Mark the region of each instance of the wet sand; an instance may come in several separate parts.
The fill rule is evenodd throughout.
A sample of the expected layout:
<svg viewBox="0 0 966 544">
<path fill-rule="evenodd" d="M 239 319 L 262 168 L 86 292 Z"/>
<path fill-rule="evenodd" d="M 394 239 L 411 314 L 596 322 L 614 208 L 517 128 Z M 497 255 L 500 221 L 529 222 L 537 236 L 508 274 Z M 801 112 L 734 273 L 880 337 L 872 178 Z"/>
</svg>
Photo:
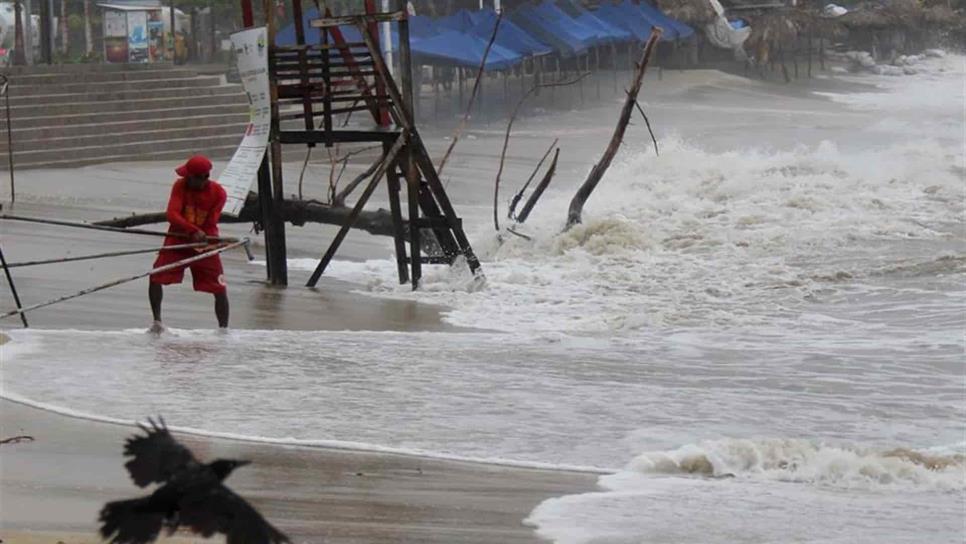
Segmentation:
<svg viewBox="0 0 966 544">
<path fill-rule="evenodd" d="M 535 542 L 540 540 L 521 522 L 537 504 L 548 497 L 595 490 L 596 475 L 522 469 L 361 452 L 276 446 L 190 436 L 185 438 L 199 456 L 234 455 L 256 461 L 229 481 L 299 542 Z M 0 451 L 0 537 L 5 542 L 92 542 L 96 510 L 106 501 L 138 494 L 122 470 L 121 443 L 132 428 L 69 418 L 3 400 L 0 435 L 31 434 L 36 442 L 5 446 Z M 778 120 L 809 119 L 794 137 L 809 144 L 855 121 L 804 90 L 805 83 L 787 86 L 751 81 L 713 71 L 697 70 L 649 75 L 642 99 L 659 139 L 676 133 L 711 149 L 737 146 L 735 135 L 747 131 L 746 145 L 770 140 L 757 126 L 775 126 Z M 302 288 L 308 272 L 292 272 L 288 290 L 265 287 L 263 267 L 247 263 L 240 251 L 224 257 L 231 295 L 233 328 L 319 330 L 456 330 L 440 318 L 445 309 L 406 301 L 385 301 L 350 292 L 358 288 L 324 276 L 317 291 Z M 5 184 L 1 192 L 6 213 L 91 221 L 136 212 L 158 211 L 165 204 L 174 164 L 130 163 L 68 170 L 18 172 L 18 203 L 11 209 Z M 523 181 L 555 135 L 561 137 L 561 162 L 551 191 L 573 191 L 609 140 L 621 99 L 616 93 L 578 111 L 559 110 L 517 120 L 504 174 L 504 200 Z M 471 237 L 490 228 L 493 179 L 503 138 L 504 123 L 473 124 L 442 176 Z M 48 328 L 109 329 L 145 328 L 150 322 L 145 280 L 30 313 L 31 326 Z M 3 246 L 8 262 L 152 246 L 154 238 L 2 222 Z M 23 301 L 30 304 L 148 269 L 153 256 L 143 256 L 12 270 Z M 165 290 L 165 323 L 178 328 L 215 328 L 211 299 L 182 286 Z M 289 257 L 317 258 L 336 231 L 335 227 L 314 225 L 288 228 Z M 337 257 L 347 259 L 383 258 L 391 254 L 391 240 L 352 232 Z M 322 197 L 329 167 L 324 153 L 317 151 L 305 185 L 306 197 Z M 624 145 L 640 148 L 651 145 L 642 123 L 635 122 Z M 423 131 L 434 157 L 443 155 L 446 130 Z M 303 155 L 295 152 L 285 170 L 293 194 Z M 225 225 L 224 235 L 246 236 L 248 225 Z M 845 88 L 826 79 L 808 84 L 828 91 Z M 4 309 L 13 305 L 5 285 L 0 290 Z M 6 319 L 3 328 L 20 326 L 16 320 Z M 352 165 L 345 179 L 366 165 Z M 378 193 L 371 206 L 385 206 Z"/>
<path fill-rule="evenodd" d="M 286 447 L 184 435 L 179 436 L 203 461 L 219 457 L 248 459 L 254 462 L 231 476 L 228 483 L 298 543 L 414 542 L 509 543 L 540 542 L 521 521 L 543 499 L 594 487 L 595 475 L 587 474 L 523 469 L 395 455 L 318 448 Z M 91 542 L 97 511 L 104 502 L 143 494 L 130 481 L 123 467 L 122 442 L 135 428 L 65 417 L 2 399 L 0 403 L 0 428 L 3 436 L 30 435 L 35 441 L 0 446 L 0 537 L 5 543 L 62 541 L 66 544 Z"/>
</svg>

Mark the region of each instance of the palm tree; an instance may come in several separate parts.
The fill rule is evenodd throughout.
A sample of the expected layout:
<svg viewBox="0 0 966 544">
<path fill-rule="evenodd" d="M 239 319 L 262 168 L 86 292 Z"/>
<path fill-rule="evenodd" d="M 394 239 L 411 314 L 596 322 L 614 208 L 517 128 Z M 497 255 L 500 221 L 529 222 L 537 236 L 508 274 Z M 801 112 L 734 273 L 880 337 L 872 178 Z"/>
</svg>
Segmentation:
<svg viewBox="0 0 966 544">
<path fill-rule="evenodd" d="M 84 33 L 85 39 L 85 54 L 89 57 L 93 51 L 93 42 L 91 22 L 91 7 L 90 0 L 83 0 Z"/>
</svg>

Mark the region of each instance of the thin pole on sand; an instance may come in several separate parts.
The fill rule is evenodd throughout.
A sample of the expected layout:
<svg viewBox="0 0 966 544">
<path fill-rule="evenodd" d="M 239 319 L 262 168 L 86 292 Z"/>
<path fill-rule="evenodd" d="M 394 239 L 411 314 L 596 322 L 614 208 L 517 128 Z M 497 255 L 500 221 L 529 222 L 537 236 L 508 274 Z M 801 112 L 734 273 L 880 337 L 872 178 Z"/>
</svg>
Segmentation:
<svg viewBox="0 0 966 544">
<path fill-rule="evenodd" d="M 25 328 L 29 328 L 27 320 L 23 311 L 21 302 L 18 294 L 1 248 L 0 249 L 0 264 L 2 264 L 6 277 L 9 286 L 18 310 L 20 313 L 21 320 Z"/>
<path fill-rule="evenodd" d="M 121 251 L 61 258 L 20 262 L 4 264 L 5 268 L 12 268 L 63 263 L 104 258 L 118 257 L 138 254 L 185 249 L 201 248 L 211 244 L 207 242 L 196 242 L 198 243 L 178 244 L 144 249 L 128 250 Z"/>
<path fill-rule="evenodd" d="M 232 243 L 219 248 L 185 259 L 133 276 L 123 278 L 100 285 L 82 290 L 72 294 L 62 296 L 48 301 L 1 314 L 0 319 L 19 314 L 22 316 L 26 311 L 31 311 L 116 286 L 159 273 L 182 267 L 187 265 L 250 243 L 248 237 Z"/>
</svg>

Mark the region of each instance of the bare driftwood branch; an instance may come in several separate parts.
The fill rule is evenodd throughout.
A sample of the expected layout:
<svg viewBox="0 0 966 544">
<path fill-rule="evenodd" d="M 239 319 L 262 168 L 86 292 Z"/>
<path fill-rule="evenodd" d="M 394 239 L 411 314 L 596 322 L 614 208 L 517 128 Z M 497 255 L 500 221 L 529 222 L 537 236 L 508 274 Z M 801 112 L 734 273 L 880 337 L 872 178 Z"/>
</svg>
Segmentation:
<svg viewBox="0 0 966 544">
<path fill-rule="evenodd" d="M 0 440 L 0 445 L 7 444 L 16 444 L 22 442 L 32 442 L 35 440 L 34 437 L 26 435 L 21 435 L 19 436 L 15 436 Z"/>
<path fill-rule="evenodd" d="M 557 148 L 553 159 L 547 171 L 524 206 L 519 215 L 516 219 L 517 223 L 521 223 L 525 222 L 537 202 L 547 188 L 555 173 L 559 156 L 560 149 Z"/>
<path fill-rule="evenodd" d="M 347 196 L 363 182 L 371 176 L 378 168 L 381 161 L 373 163 L 363 172 L 350 181 L 342 191 L 335 195 L 333 202 L 333 206 L 343 206 Z"/>
<path fill-rule="evenodd" d="M 565 86 L 574 84 L 582 80 L 590 74 L 590 72 L 586 72 L 570 80 L 545 83 L 539 83 L 530 88 L 520 99 L 516 105 L 511 115 L 505 132 L 505 136 L 498 169 L 495 180 L 494 187 L 493 212 L 493 217 L 495 229 L 499 231 L 498 209 L 499 191 L 500 181 L 504 167 L 506 154 L 513 123 L 522 106 L 525 102 L 533 93 L 542 88 L 548 88 Z"/>
<path fill-rule="evenodd" d="M 307 223 L 320 223 L 342 226 L 353 209 L 345 206 L 330 206 L 314 201 L 285 200 L 280 203 L 282 218 L 296 226 L 301 226 Z M 394 234 L 392 218 L 388 210 L 380 209 L 376 211 L 362 211 L 353 226 L 374 235 L 390 236 Z M 142 225 L 168 222 L 164 212 L 155 213 L 141 214 L 97 222 L 96 225 L 126 228 Z M 221 215 L 221 223 L 245 223 L 260 220 L 261 214 L 257 197 L 252 193 L 237 217 Z"/>
<path fill-rule="evenodd" d="M 555 138 L 551 145 L 542 157 L 525 183 L 512 199 L 508 211 L 508 218 L 513 219 L 515 215 L 515 211 L 518 204 L 532 180 L 533 180 L 545 161 L 556 146 L 560 138 Z"/>
<path fill-rule="evenodd" d="M 492 46 L 495 40 L 504 14 L 500 11 L 495 22 L 494 28 L 486 47 L 478 69 L 475 82 L 470 95 L 466 110 L 459 124 L 453 134 L 450 143 L 437 168 L 437 174 L 441 177 L 447 161 L 459 140 L 471 114 L 478 93 L 487 59 Z"/>
<path fill-rule="evenodd" d="M 639 103 L 635 99 L 635 104 L 637 108 L 644 120 L 653 142 L 655 150 L 656 155 L 659 156 L 659 152 L 658 143 L 655 136 L 648 118 Z"/>
<path fill-rule="evenodd" d="M 660 27 L 654 27 L 644 49 L 631 87 L 628 93 L 612 138 L 601 159 L 593 168 L 572 199 L 568 211 L 568 215 L 565 229 L 569 229 L 574 225 L 581 223 L 582 210 L 585 203 L 609 167 L 621 144 L 638 96 L 649 61 L 655 45 L 662 33 Z"/>
</svg>

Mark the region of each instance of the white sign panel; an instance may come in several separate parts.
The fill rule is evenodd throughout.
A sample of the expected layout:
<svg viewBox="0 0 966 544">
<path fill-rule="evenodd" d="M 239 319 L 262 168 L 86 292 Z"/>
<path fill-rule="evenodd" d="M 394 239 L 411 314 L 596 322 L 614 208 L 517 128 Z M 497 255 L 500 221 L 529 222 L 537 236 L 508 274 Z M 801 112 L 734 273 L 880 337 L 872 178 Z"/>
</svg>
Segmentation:
<svg viewBox="0 0 966 544">
<path fill-rule="evenodd" d="M 257 176 L 258 170 L 263 158 L 269 138 L 271 116 L 268 68 L 267 34 L 265 26 L 242 31 L 231 35 L 232 46 L 235 52 L 240 79 L 249 101 L 249 110 L 250 118 L 243 138 L 232 158 L 221 173 L 216 179 L 226 189 L 227 199 L 223 213 L 238 215 Z"/>
</svg>

